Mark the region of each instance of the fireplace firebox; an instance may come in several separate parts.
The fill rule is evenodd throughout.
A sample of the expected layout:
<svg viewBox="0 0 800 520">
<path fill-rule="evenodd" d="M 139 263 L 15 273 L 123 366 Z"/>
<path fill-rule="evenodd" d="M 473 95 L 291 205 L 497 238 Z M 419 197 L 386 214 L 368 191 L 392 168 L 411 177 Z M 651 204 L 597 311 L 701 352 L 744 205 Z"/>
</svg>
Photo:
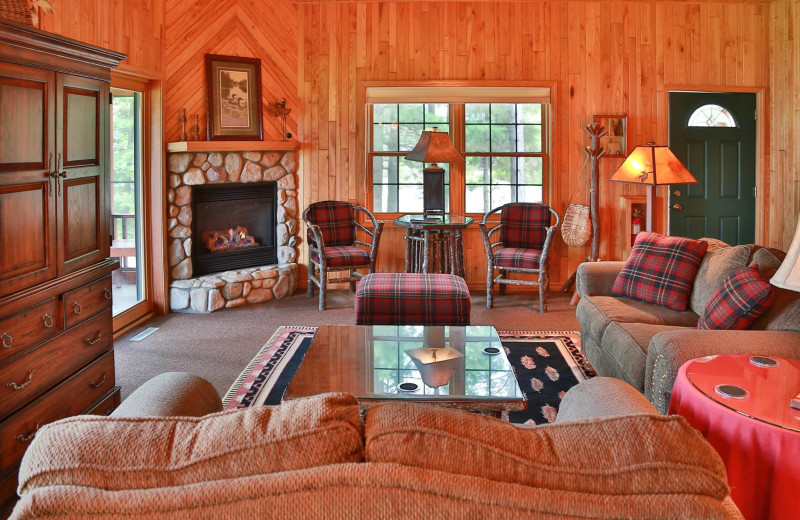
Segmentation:
<svg viewBox="0 0 800 520">
<path fill-rule="evenodd" d="M 276 232 L 276 182 L 239 184 L 214 184 L 194 186 L 192 192 L 192 238 L 193 269 L 195 276 L 235 269 L 277 263 Z"/>
</svg>

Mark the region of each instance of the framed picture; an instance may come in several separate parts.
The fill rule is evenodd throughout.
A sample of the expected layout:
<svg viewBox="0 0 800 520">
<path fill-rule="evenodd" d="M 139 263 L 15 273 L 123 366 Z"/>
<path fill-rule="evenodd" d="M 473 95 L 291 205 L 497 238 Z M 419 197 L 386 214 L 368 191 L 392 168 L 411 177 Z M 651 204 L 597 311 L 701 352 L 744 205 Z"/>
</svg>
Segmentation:
<svg viewBox="0 0 800 520">
<path fill-rule="evenodd" d="M 626 122 L 627 119 L 625 115 L 593 115 L 593 122 L 602 126 L 608 131 L 600 139 L 600 147 L 607 152 L 601 157 L 616 157 L 623 158 L 627 157 Z"/>
<path fill-rule="evenodd" d="M 209 141 L 220 140 L 262 140 L 261 59 L 205 54 L 208 100 L 207 137 Z"/>
</svg>

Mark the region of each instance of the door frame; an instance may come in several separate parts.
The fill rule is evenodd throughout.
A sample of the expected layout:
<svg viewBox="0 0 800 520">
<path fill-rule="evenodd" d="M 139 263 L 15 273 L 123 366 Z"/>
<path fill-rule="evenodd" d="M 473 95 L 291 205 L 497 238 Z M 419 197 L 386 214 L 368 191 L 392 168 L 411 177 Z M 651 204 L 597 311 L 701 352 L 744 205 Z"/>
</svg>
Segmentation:
<svg viewBox="0 0 800 520">
<path fill-rule="evenodd" d="M 766 227 L 768 220 L 765 216 L 765 201 L 770 199 L 769 187 L 767 176 L 767 167 L 769 160 L 766 145 L 766 139 L 768 127 L 767 122 L 769 117 L 767 96 L 765 87 L 749 86 L 689 85 L 665 85 L 663 94 L 664 104 L 666 111 L 664 118 L 665 134 L 669 143 L 669 92 L 748 93 L 755 94 L 757 116 L 756 120 L 755 149 L 755 184 L 756 188 L 755 207 L 755 243 L 763 243 L 767 234 Z M 665 230 L 669 230 L 669 193 L 666 193 L 665 203 L 660 207 L 662 221 L 665 225 Z"/>
<path fill-rule="evenodd" d="M 142 148 L 141 164 L 142 168 L 142 228 L 144 236 L 142 242 L 144 263 L 146 268 L 144 287 L 145 299 L 114 318 L 114 337 L 116 338 L 154 316 L 168 312 L 166 299 L 167 293 L 165 245 L 166 238 L 165 231 L 166 215 L 163 158 L 162 84 L 162 80 L 126 73 L 121 70 L 112 70 L 111 79 L 111 87 L 142 92 L 142 130 L 141 134 Z"/>
</svg>

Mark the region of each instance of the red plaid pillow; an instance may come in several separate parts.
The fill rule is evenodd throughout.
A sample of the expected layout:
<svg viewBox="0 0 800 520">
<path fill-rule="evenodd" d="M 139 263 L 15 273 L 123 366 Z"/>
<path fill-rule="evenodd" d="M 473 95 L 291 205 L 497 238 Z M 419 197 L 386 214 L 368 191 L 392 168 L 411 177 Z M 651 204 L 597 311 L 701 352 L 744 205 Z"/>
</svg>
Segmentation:
<svg viewBox="0 0 800 520">
<path fill-rule="evenodd" d="M 308 221 L 320 227 L 325 246 L 344 246 L 353 245 L 356 237 L 355 214 L 352 205 L 346 202 L 334 201 L 323 201 L 310 204 L 307 216 Z M 313 243 L 313 235 L 309 230 L 308 237 L 310 242 Z"/>
<path fill-rule="evenodd" d="M 630 255 L 612 286 L 612 295 L 623 296 L 667 307 L 679 311 L 686 310 L 695 275 L 708 246 L 706 242 L 680 237 L 671 237 L 649 232 L 642 232 L 638 234 Z"/>
<path fill-rule="evenodd" d="M 551 214 L 547 205 L 538 203 L 511 203 L 504 205 L 501 214 L 501 221 L 500 240 L 504 247 L 515 247 L 535 249 L 543 249 L 546 237 L 546 228 L 551 225 Z"/>
<path fill-rule="evenodd" d="M 698 329 L 715 329 L 738 330 L 746 329 L 760 316 L 765 312 L 772 302 L 773 298 L 773 288 L 762 276 L 758 268 L 754 266 L 748 266 L 737 269 L 716 291 L 707 304 L 698 323 Z"/>
</svg>

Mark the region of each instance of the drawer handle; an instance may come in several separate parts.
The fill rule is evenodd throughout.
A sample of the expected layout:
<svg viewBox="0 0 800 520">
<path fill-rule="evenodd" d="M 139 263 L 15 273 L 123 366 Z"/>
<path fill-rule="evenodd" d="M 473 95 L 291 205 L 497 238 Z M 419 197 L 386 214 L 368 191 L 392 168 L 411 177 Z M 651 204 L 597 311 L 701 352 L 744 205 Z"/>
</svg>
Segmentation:
<svg viewBox="0 0 800 520">
<path fill-rule="evenodd" d="M 102 375 L 101 380 L 98 382 L 91 382 L 90 381 L 89 386 L 95 389 L 99 388 L 105 383 L 106 379 L 106 373 L 105 371 Z"/>
<path fill-rule="evenodd" d="M 112 293 L 110 289 L 106 288 L 105 288 L 103 292 L 104 297 L 105 299 L 110 301 L 112 298 Z"/>
<path fill-rule="evenodd" d="M 17 385 L 14 381 L 9 383 L 6 385 L 14 390 L 21 390 L 25 388 L 32 383 L 32 376 L 35 372 L 35 369 L 32 369 L 29 373 L 27 379 L 21 385 Z"/>
<path fill-rule="evenodd" d="M 76 301 L 73 304 L 73 311 L 75 315 L 79 315 L 80 314 L 82 309 L 80 304 Z"/>
<path fill-rule="evenodd" d="M 6 332 L 4 332 L 2 336 L 2 344 L 3 348 L 7 349 L 12 347 L 13 345 L 13 338 Z"/>
<path fill-rule="evenodd" d="M 26 435 L 19 434 L 15 436 L 15 439 L 21 442 L 25 443 L 29 442 L 34 438 L 38 431 L 41 425 L 41 420 L 37 420 L 36 425 L 34 431 Z"/>
<path fill-rule="evenodd" d="M 52 328 L 53 324 L 53 319 L 49 314 L 45 314 L 43 317 L 44 326 L 49 329 L 50 328 Z"/>
<path fill-rule="evenodd" d="M 100 341 L 102 333 L 102 329 L 97 331 L 94 339 L 90 339 L 86 338 L 83 341 L 88 345 L 94 345 Z"/>
</svg>

